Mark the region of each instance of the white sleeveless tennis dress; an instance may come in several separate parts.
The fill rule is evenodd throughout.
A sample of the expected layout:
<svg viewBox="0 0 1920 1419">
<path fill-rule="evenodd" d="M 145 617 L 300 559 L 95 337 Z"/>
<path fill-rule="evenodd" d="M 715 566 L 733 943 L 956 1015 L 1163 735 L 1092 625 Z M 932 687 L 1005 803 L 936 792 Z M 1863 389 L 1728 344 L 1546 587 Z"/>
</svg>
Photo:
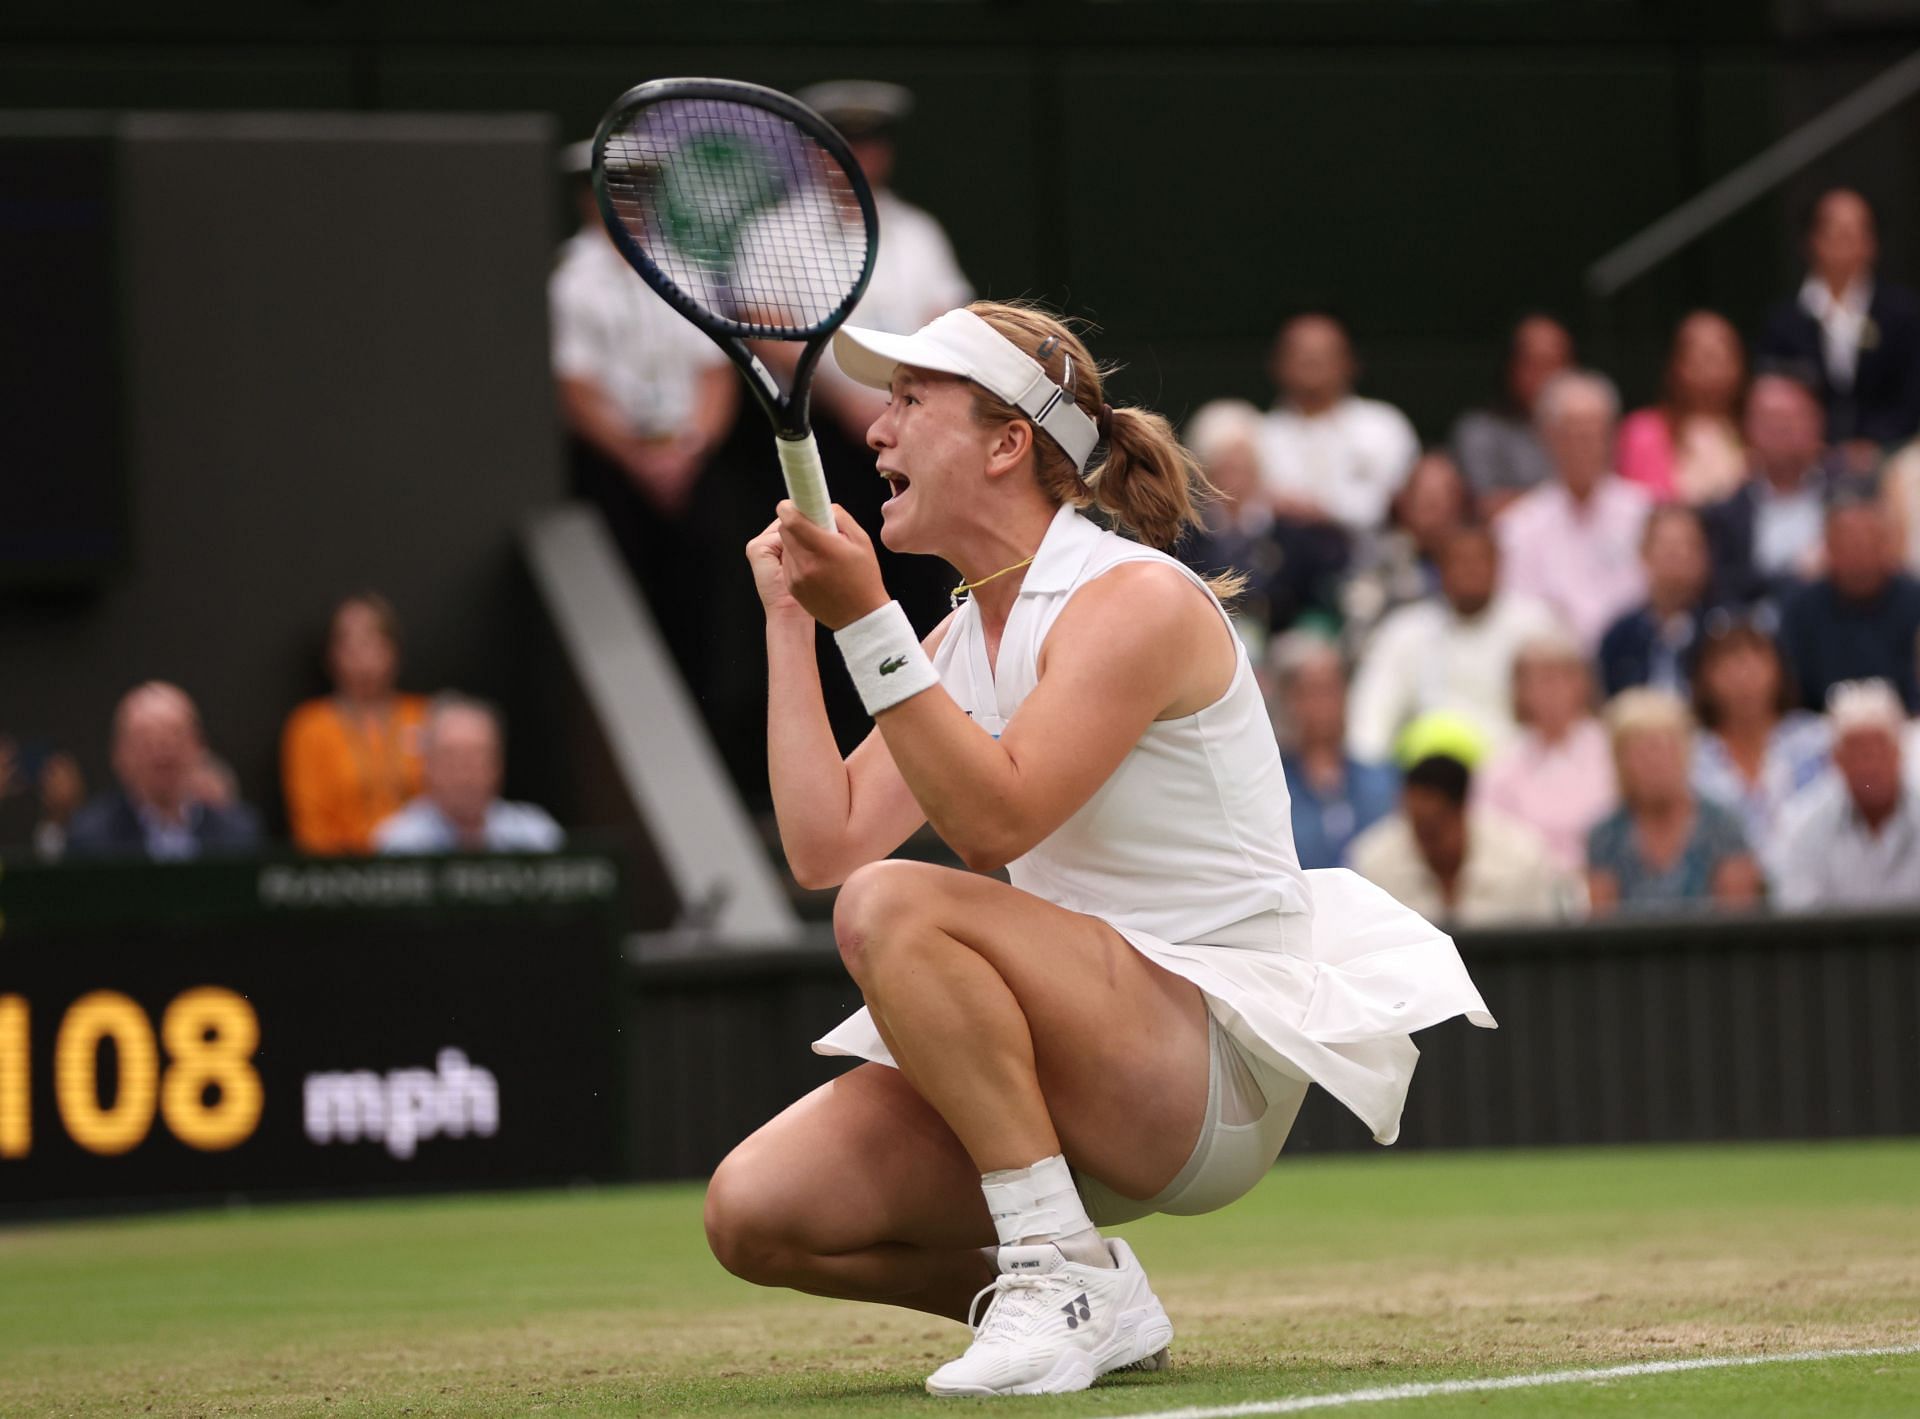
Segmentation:
<svg viewBox="0 0 1920 1419">
<path fill-rule="evenodd" d="M 1393 1143 L 1418 1053 L 1408 1034 L 1460 1014 L 1488 1029 L 1495 1025 L 1449 937 L 1371 883 L 1346 870 L 1302 871 L 1296 859 L 1287 791 L 1274 734 L 1245 649 L 1235 635 L 1237 667 L 1226 694 L 1194 715 L 1153 723 L 1103 786 L 1070 819 L 1008 868 L 1013 885 L 1065 908 L 1102 918 L 1146 956 L 1201 988 L 1216 1022 L 1251 1059 L 1285 1076 L 1319 1084 L 1365 1122 L 1379 1143 Z M 1037 683 L 1039 654 L 1049 631 L 1075 590 L 1120 564 L 1147 560 L 1175 567 L 1204 589 L 1204 582 L 1172 557 L 1102 529 L 1070 507 L 1061 508 L 1029 568 L 990 669 L 977 607 L 969 602 L 955 615 L 933 661 L 944 688 L 984 731 L 998 736 Z M 894 1063 L 864 1008 L 814 1045 L 816 1052 Z"/>
</svg>

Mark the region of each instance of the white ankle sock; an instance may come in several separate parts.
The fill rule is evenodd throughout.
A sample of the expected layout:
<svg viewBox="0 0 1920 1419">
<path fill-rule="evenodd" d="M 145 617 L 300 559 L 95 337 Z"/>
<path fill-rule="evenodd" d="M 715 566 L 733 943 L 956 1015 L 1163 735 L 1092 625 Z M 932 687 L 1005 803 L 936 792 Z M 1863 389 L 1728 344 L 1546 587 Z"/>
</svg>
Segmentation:
<svg viewBox="0 0 1920 1419">
<path fill-rule="evenodd" d="M 1020 1169 L 995 1171 L 982 1176 L 983 1190 L 1002 1246 L 1052 1242 L 1072 1262 L 1110 1268 L 1113 1260 L 1087 1214 L 1063 1155 L 1054 1155 Z"/>
</svg>

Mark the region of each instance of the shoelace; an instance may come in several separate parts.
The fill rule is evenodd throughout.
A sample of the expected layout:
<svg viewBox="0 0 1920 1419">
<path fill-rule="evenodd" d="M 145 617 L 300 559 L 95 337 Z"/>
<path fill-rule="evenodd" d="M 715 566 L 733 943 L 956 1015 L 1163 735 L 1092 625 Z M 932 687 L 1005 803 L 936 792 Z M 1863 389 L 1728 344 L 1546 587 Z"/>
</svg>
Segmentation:
<svg viewBox="0 0 1920 1419">
<path fill-rule="evenodd" d="M 968 1323 L 978 1340 L 988 1339 L 990 1330 L 996 1335 L 1025 1334 L 1046 1312 L 1046 1304 L 1040 1300 L 1038 1293 L 1048 1288 L 1049 1277 L 1002 1274 L 976 1294 L 969 1306 Z M 993 1297 L 976 1325 L 975 1318 L 982 1298 Z"/>
</svg>

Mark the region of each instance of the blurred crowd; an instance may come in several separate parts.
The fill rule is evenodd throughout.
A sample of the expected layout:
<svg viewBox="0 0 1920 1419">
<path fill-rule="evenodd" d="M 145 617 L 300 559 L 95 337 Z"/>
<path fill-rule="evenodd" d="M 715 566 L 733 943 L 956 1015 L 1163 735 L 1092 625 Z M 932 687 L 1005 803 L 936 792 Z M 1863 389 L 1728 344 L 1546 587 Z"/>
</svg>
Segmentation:
<svg viewBox="0 0 1920 1419">
<path fill-rule="evenodd" d="M 1569 331 L 1543 313 L 1515 325 L 1501 397 L 1456 419 L 1446 445 L 1423 449 L 1396 408 L 1355 393 L 1357 361 L 1348 332 L 1328 314 L 1303 314 L 1284 324 L 1272 349 L 1273 406 L 1219 400 L 1190 419 L 1186 438 L 1221 493 L 1186 554 L 1198 569 L 1237 569 L 1250 583 L 1238 620 L 1264 671 L 1294 798 L 1295 836 L 1306 866 L 1349 865 L 1436 919 L 1481 924 L 1699 907 L 1864 908 L 1920 903 L 1920 685 L 1920 301 L 1878 277 L 1875 214 L 1857 192 L 1833 190 L 1814 208 L 1804 284 L 1762 317 L 1751 349 L 1724 315 L 1697 310 L 1676 326 L 1658 402 L 1626 413 L 1606 375 L 1582 366 Z"/>
<path fill-rule="evenodd" d="M 1249 588 L 1233 609 L 1273 708 L 1305 866 L 1349 865 L 1435 919 L 1470 926 L 1716 906 L 1824 910 L 1920 904 L 1920 399 L 1920 300 L 1879 275 L 1875 213 L 1855 191 L 1822 195 L 1807 231 L 1805 281 L 1769 310 L 1726 315 L 1696 310 L 1677 323 L 1657 401 L 1631 411 L 1550 313 L 1531 313 L 1513 327 L 1503 386 L 1429 447 L 1393 404 L 1359 394 L 1353 333 L 1324 311 L 1287 319 L 1272 345 L 1270 407 L 1218 399 L 1191 415 L 1184 436 L 1219 494 L 1182 552 L 1198 570 L 1239 572 Z M 551 275 L 552 365 L 575 494 L 598 505 L 748 801 L 766 785 L 758 606 L 738 558 L 780 491 L 762 420 L 741 416 L 738 378 L 722 356 L 628 270 L 600 224 L 580 144 L 561 155 L 581 220 Z M 383 599 L 359 594 L 339 604 L 327 640 L 332 694 L 297 707 L 283 730 L 282 795 L 294 845 L 311 853 L 553 849 L 563 837 L 550 815 L 500 798 L 504 749 L 498 714 L 476 699 L 401 693 L 399 624 Z M 41 857 L 179 859 L 255 848 L 261 829 L 179 687 L 151 682 L 128 692 L 112 722 L 112 787 L 89 797 L 70 754 L 0 737 L 0 843 L 32 843 Z M 939 223 L 891 191 L 895 137 L 913 102 L 898 86 L 861 80 L 802 92 L 843 131 L 873 183 L 882 223 L 878 265 L 852 323 L 907 332 L 972 295 Z M 835 493 L 871 528 L 885 493 L 863 442 L 881 397 L 839 376 L 826 360 L 815 391 L 815 425 Z M 882 553 L 889 585 L 926 626 L 947 611 L 943 567 Z M 847 747 L 869 724 L 842 677 L 827 676 L 828 707 Z"/>
<path fill-rule="evenodd" d="M 505 749 L 499 714 L 482 700 L 449 691 L 428 697 L 400 691 L 400 624 L 389 602 L 374 592 L 344 598 L 329 621 L 325 658 L 332 693 L 297 706 L 285 722 L 281 743 L 282 795 L 293 845 L 304 854 L 332 854 L 552 851 L 564 845 L 562 829 L 542 808 L 501 798 Z M 180 686 L 154 680 L 131 688 L 115 707 L 110 734 L 111 785 L 89 797 L 72 754 L 0 738 L 0 847 L 27 846 L 43 861 L 135 860 L 172 862 L 257 853 L 267 846 L 260 814 L 240 796 L 231 768 L 206 742 L 196 704 Z"/>
</svg>

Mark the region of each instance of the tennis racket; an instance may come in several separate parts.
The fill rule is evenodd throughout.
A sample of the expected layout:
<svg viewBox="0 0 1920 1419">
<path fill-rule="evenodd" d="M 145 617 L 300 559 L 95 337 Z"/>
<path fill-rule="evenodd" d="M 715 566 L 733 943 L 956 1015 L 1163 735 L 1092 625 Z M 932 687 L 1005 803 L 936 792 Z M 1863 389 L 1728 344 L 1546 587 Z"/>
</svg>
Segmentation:
<svg viewBox="0 0 1920 1419">
<path fill-rule="evenodd" d="M 871 190 L 844 138 L 813 110 L 784 93 L 739 81 L 677 77 L 644 83 L 623 94 L 601 122 L 592 146 L 592 177 L 602 216 L 618 249 L 650 287 L 726 352 L 773 425 L 788 493 L 803 514 L 822 527 L 833 527 L 825 478 L 808 416 L 812 382 L 821 352 L 866 289 L 877 250 L 878 222 Z M 749 339 L 804 342 L 790 388 L 784 390 L 747 344 Z"/>
</svg>

